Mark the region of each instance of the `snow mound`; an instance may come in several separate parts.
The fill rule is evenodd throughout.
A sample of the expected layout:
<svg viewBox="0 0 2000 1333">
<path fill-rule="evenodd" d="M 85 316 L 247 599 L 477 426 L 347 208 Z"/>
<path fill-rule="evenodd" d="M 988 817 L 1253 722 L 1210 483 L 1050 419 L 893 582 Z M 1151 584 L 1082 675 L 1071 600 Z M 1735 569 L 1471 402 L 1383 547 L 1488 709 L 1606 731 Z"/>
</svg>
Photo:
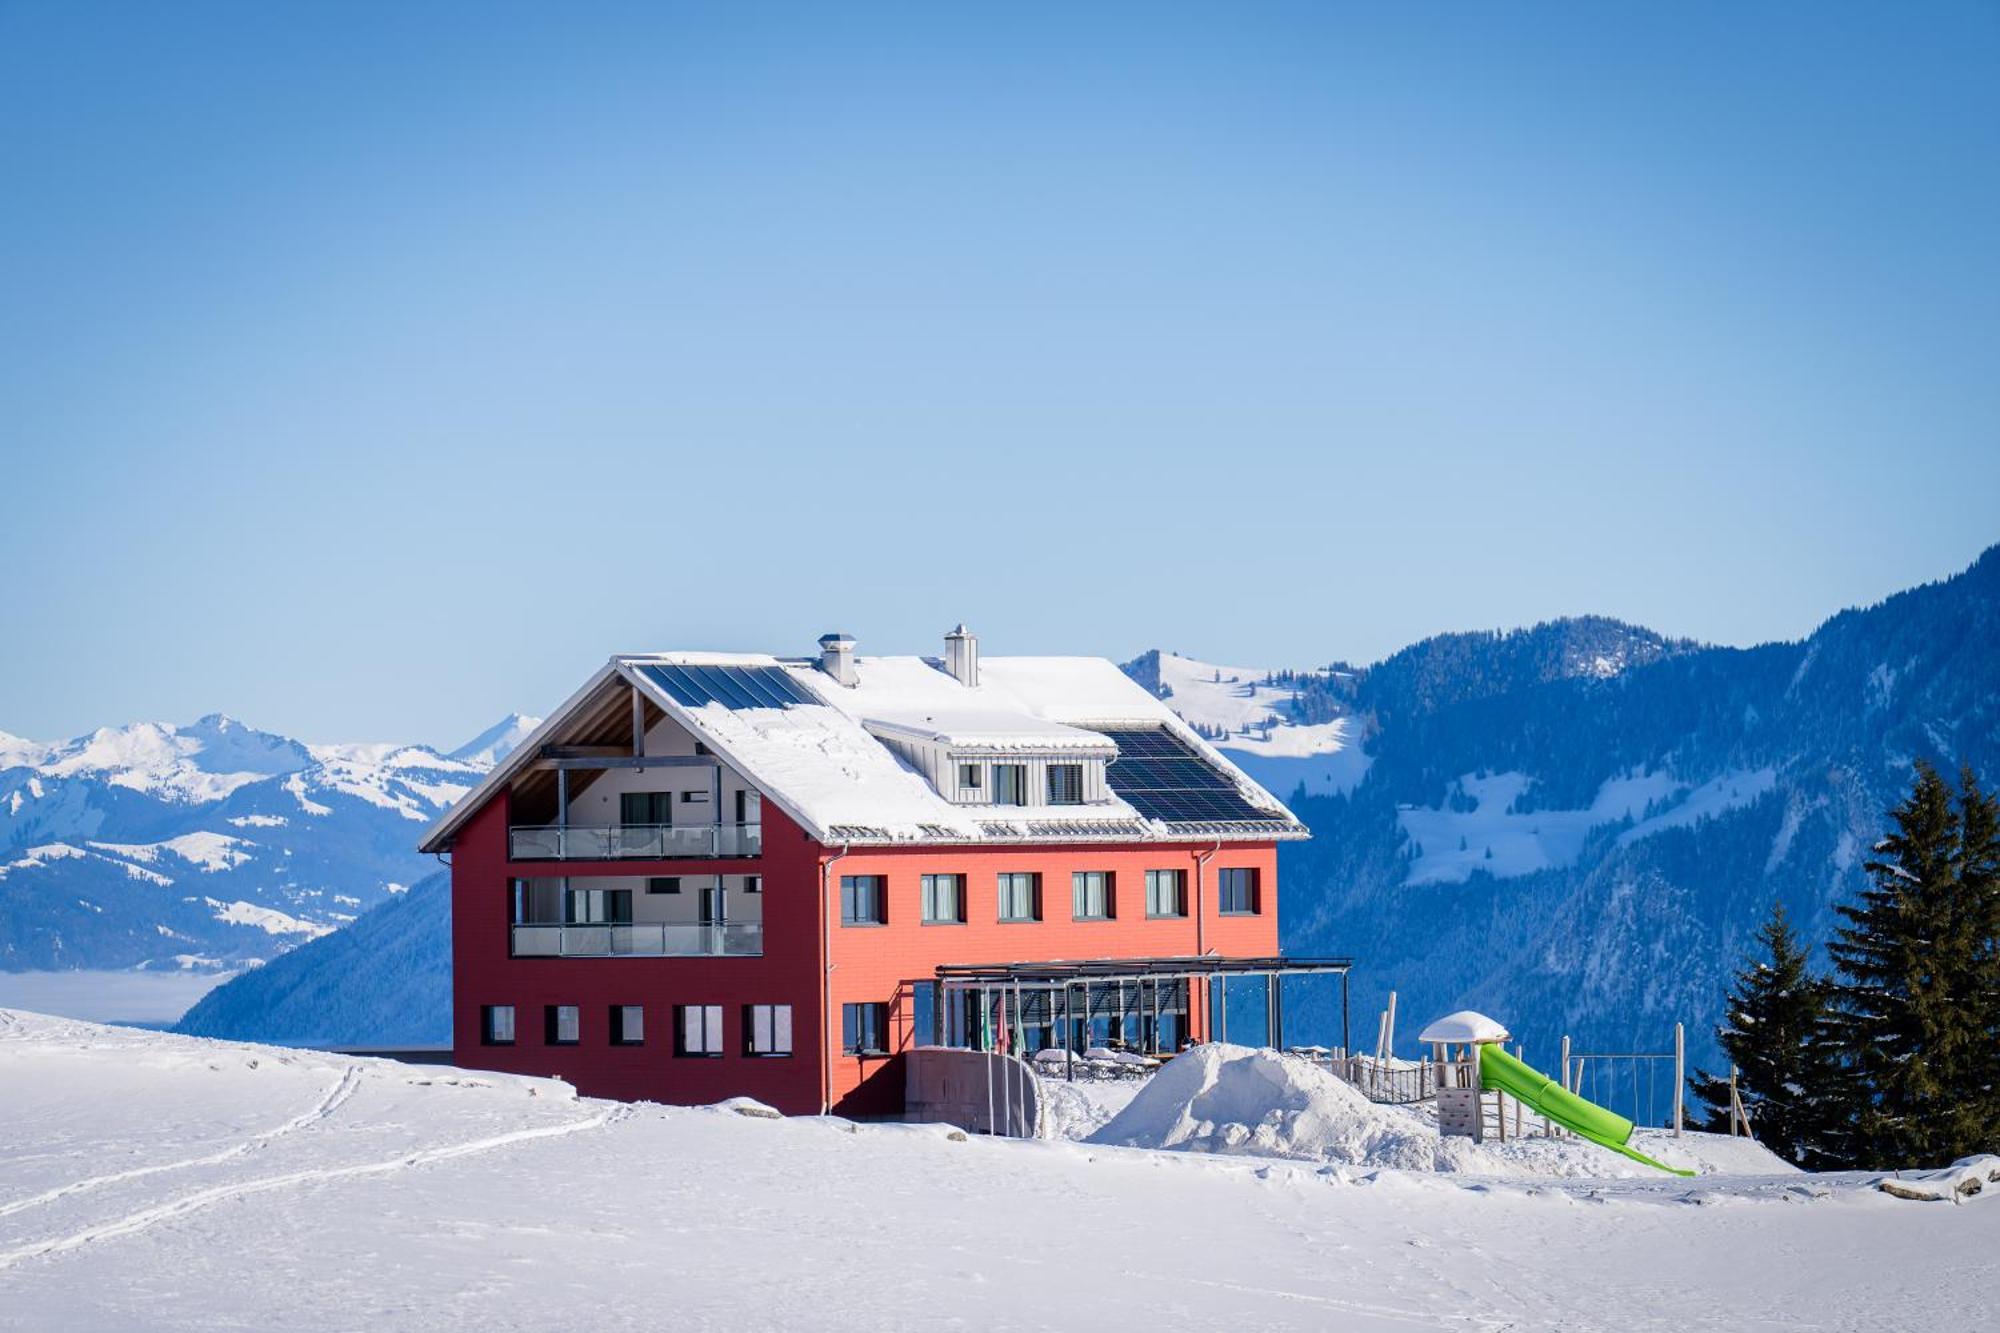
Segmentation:
<svg viewBox="0 0 2000 1333">
<path fill-rule="evenodd" d="M 1423 1029 L 1417 1038 L 1420 1044 L 1442 1043 L 1449 1045 L 1503 1042 L 1511 1038 L 1508 1030 L 1496 1020 L 1472 1010 L 1461 1010 L 1437 1019 Z"/>
<path fill-rule="evenodd" d="M 1376 1106 L 1350 1085 L 1305 1060 L 1268 1050 L 1213 1043 L 1195 1047 L 1170 1061 L 1123 1110 L 1089 1138 L 1091 1143 L 1206 1153 L 1254 1155 L 1354 1165 L 1424 1170 L 1506 1170 L 1465 1139 L 1442 1139 L 1418 1117 L 1396 1108 Z"/>
</svg>

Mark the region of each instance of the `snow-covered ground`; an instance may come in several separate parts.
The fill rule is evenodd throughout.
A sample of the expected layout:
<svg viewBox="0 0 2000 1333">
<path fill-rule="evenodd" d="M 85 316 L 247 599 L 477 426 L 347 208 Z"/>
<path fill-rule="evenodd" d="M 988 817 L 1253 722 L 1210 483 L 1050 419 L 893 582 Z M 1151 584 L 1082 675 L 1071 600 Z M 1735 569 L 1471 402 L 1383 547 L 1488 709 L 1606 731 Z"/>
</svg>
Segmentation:
<svg viewBox="0 0 2000 1333">
<path fill-rule="evenodd" d="M 1991 1326 L 1994 1295 L 1985 1274 L 2000 1237 L 2000 1203 L 1931 1204 L 1894 1200 L 1860 1177 L 1780 1175 L 1571 1181 L 1503 1179 L 1050 1142 L 958 1140 L 942 1128 L 754 1118 L 723 1111 L 577 1100 L 562 1083 L 183 1038 L 0 1012 L 0 1086 L 7 1094 L 0 1148 L 0 1326 L 11 1328 L 1125 1328 L 1939 1328 Z"/>
<path fill-rule="evenodd" d="M 1206 729 L 1219 728 L 1229 734 L 1212 742 L 1265 788 L 1284 800 L 1301 787 L 1312 795 L 1350 792 L 1365 776 L 1369 763 L 1351 717 L 1303 726 L 1290 720 L 1289 708 L 1296 690 L 1262 683 L 1273 672 L 1264 668 L 1222 666 L 1164 652 L 1159 655 L 1159 679 L 1171 692 L 1165 702 L 1182 720 Z"/>
</svg>

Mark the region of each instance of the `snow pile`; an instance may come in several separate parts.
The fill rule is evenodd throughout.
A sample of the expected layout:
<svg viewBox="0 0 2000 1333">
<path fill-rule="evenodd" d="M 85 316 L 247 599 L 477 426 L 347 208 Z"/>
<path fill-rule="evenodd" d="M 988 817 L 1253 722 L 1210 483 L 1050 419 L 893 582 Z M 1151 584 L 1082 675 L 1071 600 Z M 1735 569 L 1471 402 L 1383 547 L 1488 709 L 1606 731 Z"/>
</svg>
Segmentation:
<svg viewBox="0 0 2000 1333">
<path fill-rule="evenodd" d="M 1947 1168 L 1926 1172 L 1898 1173 L 1879 1182 L 1879 1189 L 1895 1197 L 1921 1201 L 1949 1201 L 1957 1203 L 1979 1196 L 2000 1194 L 1986 1188 L 1990 1185 L 2000 1185 L 2000 1155 L 1978 1154 L 1957 1160 Z"/>
<path fill-rule="evenodd" d="M 1122 1112 L 1091 1137 L 1092 1143 L 1194 1152 L 1249 1155 L 1417 1170 L 1505 1170 L 1466 1139 L 1442 1139 L 1417 1114 L 1371 1103 L 1352 1087 L 1309 1061 L 1268 1050 L 1213 1043 L 1199 1046 L 1173 1059 Z"/>
</svg>

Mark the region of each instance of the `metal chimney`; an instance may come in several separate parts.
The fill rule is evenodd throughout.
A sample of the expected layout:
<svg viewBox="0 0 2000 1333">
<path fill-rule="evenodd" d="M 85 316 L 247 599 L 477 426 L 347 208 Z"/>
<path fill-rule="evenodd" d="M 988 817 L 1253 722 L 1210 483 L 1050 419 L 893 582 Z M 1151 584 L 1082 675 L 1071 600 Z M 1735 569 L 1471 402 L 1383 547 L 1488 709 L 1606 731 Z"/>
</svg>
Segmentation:
<svg viewBox="0 0 2000 1333">
<path fill-rule="evenodd" d="M 979 684 L 979 660 L 977 639 L 962 622 L 945 637 L 945 660 L 948 671 L 963 685 L 970 688 Z"/>
<path fill-rule="evenodd" d="M 846 634 L 835 632 L 822 635 L 818 641 L 821 651 L 820 668 L 841 685 L 852 688 L 858 684 L 858 677 L 855 666 L 854 653 L 855 640 Z"/>
</svg>

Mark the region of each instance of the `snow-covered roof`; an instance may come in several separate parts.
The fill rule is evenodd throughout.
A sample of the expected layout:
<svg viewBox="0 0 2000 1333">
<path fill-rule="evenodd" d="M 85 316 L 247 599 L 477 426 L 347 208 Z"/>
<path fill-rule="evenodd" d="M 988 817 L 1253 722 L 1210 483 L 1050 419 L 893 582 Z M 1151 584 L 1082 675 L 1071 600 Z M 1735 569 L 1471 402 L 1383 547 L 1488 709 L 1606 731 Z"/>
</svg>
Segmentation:
<svg viewBox="0 0 2000 1333">
<path fill-rule="evenodd" d="M 615 675 L 687 729 L 820 842 L 831 843 L 972 842 L 1080 839 L 1132 841 L 1210 839 L 1256 840 L 1303 837 L 1306 831 L 1282 804 L 1201 739 L 1157 699 L 1106 659 L 1073 657 L 985 657 L 979 664 L 979 684 L 968 688 L 933 659 L 911 656 L 857 657 L 855 686 L 842 686 L 811 662 L 751 654 L 673 652 L 615 657 L 425 835 L 424 850 L 442 850 L 458 826 L 562 734 L 563 726 Z M 1088 805 L 982 806 L 953 803 L 936 790 L 926 776 L 883 742 L 884 735 L 934 741 L 968 750 L 1115 757 L 1119 747 L 1097 727 L 1163 729 L 1213 767 L 1258 814 L 1256 819 L 1167 821 L 1148 818 L 1121 797 Z M 791 701 L 765 706 L 732 706 L 719 699 L 691 705 L 648 667 L 737 668 L 775 684 Z"/>
</svg>

